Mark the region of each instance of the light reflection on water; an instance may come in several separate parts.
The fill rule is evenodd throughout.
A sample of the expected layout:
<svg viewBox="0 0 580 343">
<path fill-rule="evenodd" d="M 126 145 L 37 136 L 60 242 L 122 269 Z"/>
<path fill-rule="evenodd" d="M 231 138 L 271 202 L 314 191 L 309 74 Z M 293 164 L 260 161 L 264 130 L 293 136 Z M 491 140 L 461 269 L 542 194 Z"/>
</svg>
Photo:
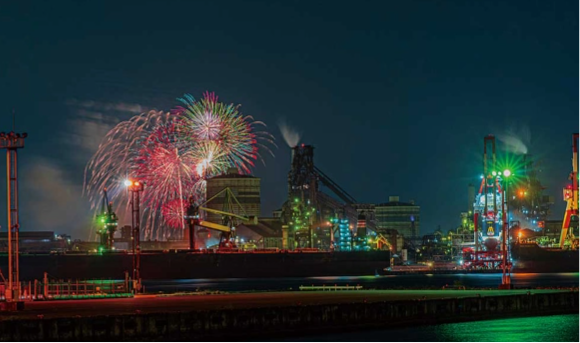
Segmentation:
<svg viewBox="0 0 580 343">
<path fill-rule="evenodd" d="M 421 341 L 484 342 L 543 342 L 556 341 L 579 342 L 579 315 L 574 313 L 569 315 L 560 315 L 539 317 L 517 318 L 435 325 L 409 328 L 353 332 L 303 337 L 293 337 L 284 341 L 391 341 Z"/>
<path fill-rule="evenodd" d="M 289 337 L 272 339 L 267 342 L 278 342 L 282 341 L 291 342 L 434 342 L 489 343 L 523 343 L 548 342 L 552 343 L 561 342 L 578 342 L 580 335 L 580 314 L 569 315 L 491 320 L 465 323 L 435 325 L 374 331 L 366 331 L 330 334 L 305 337 Z"/>
<path fill-rule="evenodd" d="M 246 279 L 240 278 L 218 279 L 151 280 L 144 282 L 147 290 L 153 292 L 192 291 L 197 289 L 229 291 L 272 290 L 297 290 L 300 285 L 320 285 L 324 284 L 353 285 L 362 285 L 365 289 L 402 288 L 437 288 L 447 285 L 453 285 L 456 281 L 467 287 L 497 288 L 501 281 L 501 273 L 495 274 L 450 274 L 446 275 L 438 274 L 370 276 L 305 277 L 301 278 L 264 278 Z M 578 287 L 579 283 L 578 273 L 527 273 L 523 274 L 512 274 L 512 283 L 518 288 L 553 287 Z"/>
</svg>

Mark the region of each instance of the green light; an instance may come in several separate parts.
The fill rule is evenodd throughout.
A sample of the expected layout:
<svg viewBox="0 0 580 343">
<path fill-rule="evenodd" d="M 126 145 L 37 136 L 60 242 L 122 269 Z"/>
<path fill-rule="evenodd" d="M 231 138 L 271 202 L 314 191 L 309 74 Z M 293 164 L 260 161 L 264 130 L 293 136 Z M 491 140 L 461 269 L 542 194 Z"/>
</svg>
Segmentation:
<svg viewBox="0 0 580 343">
<path fill-rule="evenodd" d="M 494 170 L 492 173 L 493 176 L 496 176 L 497 174 L 496 170 L 495 172 Z"/>
<path fill-rule="evenodd" d="M 505 177 L 509 177 L 511 175 L 511 171 L 509 169 L 505 169 L 507 170 L 504 170 L 503 174 Z"/>
</svg>

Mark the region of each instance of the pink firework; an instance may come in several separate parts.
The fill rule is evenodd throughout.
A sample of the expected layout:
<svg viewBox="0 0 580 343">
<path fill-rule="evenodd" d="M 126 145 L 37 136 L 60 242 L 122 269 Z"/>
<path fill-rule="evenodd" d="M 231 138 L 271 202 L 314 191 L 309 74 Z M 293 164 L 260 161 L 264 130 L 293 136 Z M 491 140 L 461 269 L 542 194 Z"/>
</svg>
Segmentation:
<svg viewBox="0 0 580 343">
<path fill-rule="evenodd" d="M 164 239 L 169 237 L 172 229 L 185 228 L 185 209 L 179 204 L 192 195 L 201 203 L 205 201 L 206 179 L 221 174 L 231 168 L 236 168 L 241 172 L 250 173 L 256 159 L 260 158 L 258 146 L 271 153 L 270 149 L 260 143 L 267 142 L 274 144 L 272 136 L 266 132 L 256 132 L 253 127 L 264 124 L 241 114 L 238 106 L 222 104 L 214 93 L 207 93 L 199 102 L 189 95 L 179 100 L 187 106 L 168 113 L 153 111 L 136 116 L 115 126 L 104 138 L 98 149 L 85 168 L 85 188 L 95 209 L 100 200 L 102 189 L 107 187 L 118 214 L 125 214 L 125 223 L 129 217 L 129 194 L 122 182 L 129 177 L 142 181 L 146 185 L 142 197 L 142 231 L 145 239 Z"/>
<path fill-rule="evenodd" d="M 103 188 L 107 187 L 112 200 L 116 207 L 115 211 L 126 218 L 130 218 L 130 203 L 129 194 L 122 181 L 130 177 L 141 181 L 146 185 L 142 195 L 142 231 L 145 239 L 166 239 L 170 233 L 165 227 L 160 214 L 162 205 L 177 198 L 186 198 L 193 189 L 197 182 L 195 157 L 192 153 L 191 144 L 184 144 L 179 138 L 178 126 L 179 116 L 173 114 L 154 111 L 139 115 L 120 123 L 108 133 L 85 169 L 85 187 L 96 209 Z"/>
<path fill-rule="evenodd" d="M 185 214 L 189 205 L 188 201 L 181 199 L 175 199 L 162 205 L 161 212 L 165 224 L 169 227 L 173 229 L 180 229 L 183 227 L 184 219 L 184 212 Z"/>
<path fill-rule="evenodd" d="M 147 207 L 158 208 L 157 204 L 160 200 L 163 204 L 171 201 L 171 199 L 183 199 L 188 196 L 195 183 L 196 175 L 196 171 L 195 166 L 196 162 L 193 155 L 188 147 L 181 144 L 178 138 L 175 122 L 155 128 L 143 142 L 136 159 L 136 174 L 147 184 L 148 192 L 144 193 L 143 201 Z"/>
</svg>

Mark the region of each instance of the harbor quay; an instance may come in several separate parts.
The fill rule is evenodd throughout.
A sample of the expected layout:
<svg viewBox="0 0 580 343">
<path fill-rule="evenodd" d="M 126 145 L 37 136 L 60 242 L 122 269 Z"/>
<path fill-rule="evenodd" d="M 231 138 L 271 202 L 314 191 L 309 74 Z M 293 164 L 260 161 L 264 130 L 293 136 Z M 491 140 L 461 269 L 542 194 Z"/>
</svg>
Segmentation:
<svg viewBox="0 0 580 343">
<path fill-rule="evenodd" d="M 265 339 L 293 335 L 381 328 L 422 325 L 542 315 L 578 313 L 578 289 L 560 290 L 359 290 L 342 291 L 315 291 L 177 295 L 139 295 L 132 298 L 28 302 L 24 310 L 16 312 L 4 312 L 0 324 L 0 341 L 77 341 L 183 339 L 214 340 Z"/>
</svg>

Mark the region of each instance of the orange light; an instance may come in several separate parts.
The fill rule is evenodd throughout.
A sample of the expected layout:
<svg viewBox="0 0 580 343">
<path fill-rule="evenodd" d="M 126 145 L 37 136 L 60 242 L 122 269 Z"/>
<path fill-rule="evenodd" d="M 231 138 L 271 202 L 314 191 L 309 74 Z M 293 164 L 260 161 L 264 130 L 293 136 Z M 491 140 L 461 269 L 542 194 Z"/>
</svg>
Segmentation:
<svg viewBox="0 0 580 343">
<path fill-rule="evenodd" d="M 133 184 L 138 187 L 140 183 L 137 181 Z"/>
</svg>

